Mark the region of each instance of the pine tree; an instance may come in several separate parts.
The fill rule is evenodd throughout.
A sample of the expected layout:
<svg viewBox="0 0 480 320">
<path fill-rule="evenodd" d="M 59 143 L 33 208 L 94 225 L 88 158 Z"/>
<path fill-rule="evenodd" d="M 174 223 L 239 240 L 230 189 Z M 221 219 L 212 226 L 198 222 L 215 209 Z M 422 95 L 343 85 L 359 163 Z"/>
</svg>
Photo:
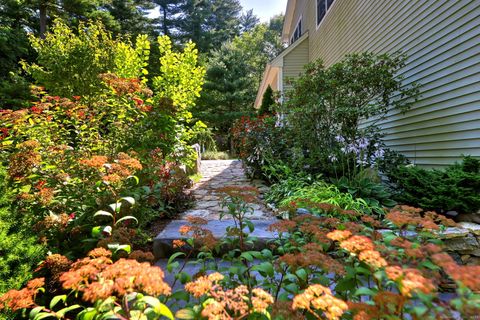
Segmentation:
<svg viewBox="0 0 480 320">
<path fill-rule="evenodd" d="M 249 10 L 240 17 L 240 30 L 242 33 L 245 32 L 252 30 L 254 27 L 258 25 L 260 21 L 258 17 L 253 13 L 253 9 L 252 9 L 250 10 Z"/>
<path fill-rule="evenodd" d="M 224 43 L 233 38 L 240 33 L 240 15 L 242 8 L 238 0 L 185 0 L 181 6 L 182 12 L 182 19 L 179 30 L 182 41 L 191 40 L 197 44 L 199 51 L 203 53 L 207 53 L 214 48 L 219 48 Z"/>
<path fill-rule="evenodd" d="M 273 112 L 273 107 L 275 104 L 274 92 L 270 85 L 269 85 L 265 91 L 262 99 L 262 103 L 258 111 L 259 116 L 260 115 L 269 114 Z"/>
<path fill-rule="evenodd" d="M 171 37 L 179 32 L 179 25 L 181 20 L 182 6 L 183 0 L 154 0 L 155 4 L 159 5 L 159 10 L 160 14 L 156 21 L 157 26 L 161 34 L 170 36 Z"/>
</svg>

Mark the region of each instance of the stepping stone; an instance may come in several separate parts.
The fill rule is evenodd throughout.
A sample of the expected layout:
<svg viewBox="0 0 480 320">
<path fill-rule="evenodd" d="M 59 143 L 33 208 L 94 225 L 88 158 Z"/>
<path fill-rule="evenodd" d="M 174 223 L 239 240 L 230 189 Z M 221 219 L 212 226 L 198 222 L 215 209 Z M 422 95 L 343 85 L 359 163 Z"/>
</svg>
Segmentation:
<svg viewBox="0 0 480 320">
<path fill-rule="evenodd" d="M 165 228 L 154 240 L 153 249 L 155 257 L 158 260 L 163 258 L 167 258 L 177 250 L 173 248 L 173 240 L 182 240 L 186 238 L 179 233 L 179 228 L 189 223 L 185 220 L 173 220 Z M 255 229 L 251 236 L 256 237 L 257 241 L 253 249 L 260 250 L 266 247 L 268 242 L 276 237 L 277 233 L 273 232 L 267 230 L 270 225 L 278 221 L 279 220 L 274 219 L 269 220 L 252 220 Z M 216 220 L 214 221 L 209 221 L 207 225 L 203 226 L 206 229 L 210 230 L 217 239 L 225 237 L 227 228 L 235 225 L 233 220 Z M 231 248 L 225 248 L 225 250 L 229 250 Z"/>
</svg>

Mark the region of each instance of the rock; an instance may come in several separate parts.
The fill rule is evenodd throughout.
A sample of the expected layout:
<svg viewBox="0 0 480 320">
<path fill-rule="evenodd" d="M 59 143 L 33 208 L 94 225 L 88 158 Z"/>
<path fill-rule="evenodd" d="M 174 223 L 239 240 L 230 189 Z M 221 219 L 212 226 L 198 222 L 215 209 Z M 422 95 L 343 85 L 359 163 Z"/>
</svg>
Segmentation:
<svg viewBox="0 0 480 320">
<path fill-rule="evenodd" d="M 451 227 L 452 228 L 447 228 L 445 231 L 441 232 L 438 233 L 439 237 L 443 239 L 447 239 L 460 238 L 464 237 L 470 234 L 469 230 L 461 228 Z"/>
<path fill-rule="evenodd" d="M 445 213 L 447 216 L 454 217 L 458 216 L 459 213 L 456 211 L 448 211 Z"/>
<path fill-rule="evenodd" d="M 198 201 L 195 206 L 195 207 L 199 209 L 203 209 L 210 208 L 218 206 L 218 202 L 216 201 Z"/>
<path fill-rule="evenodd" d="M 462 254 L 461 259 L 464 265 L 465 264 L 469 261 L 469 260 L 471 256 L 469 255 L 463 255 Z"/>
<path fill-rule="evenodd" d="M 467 254 L 479 248 L 479 244 L 476 238 L 471 234 L 467 233 L 467 236 L 463 237 L 446 238 L 444 241 L 448 251 L 453 251 L 458 252 L 461 254 Z"/>
<path fill-rule="evenodd" d="M 192 216 L 190 217 L 195 217 L 206 218 L 210 215 L 210 211 L 208 210 L 201 209 L 199 210 L 189 210 L 183 213 L 182 216 L 185 217 Z"/>
<path fill-rule="evenodd" d="M 469 230 L 472 233 L 476 235 L 480 235 L 480 225 L 475 223 L 467 222 L 462 222 L 458 223 L 459 227 Z"/>
<path fill-rule="evenodd" d="M 188 225 L 188 222 L 184 220 L 173 220 L 165 228 L 154 240 L 154 254 L 157 260 L 171 255 L 175 250 L 173 247 L 173 240 L 183 239 L 186 237 L 179 233 L 179 228 L 184 225 Z M 274 220 L 258 220 L 252 221 L 255 229 L 250 235 L 258 239 L 257 241 L 252 249 L 259 250 L 266 248 L 269 241 L 274 239 L 279 235 L 275 232 L 269 231 L 267 228 L 278 220 Z M 236 225 L 233 220 L 217 220 L 215 221 L 209 221 L 207 225 L 203 227 L 210 230 L 215 238 L 224 238 L 226 235 L 226 228 Z M 228 250 L 231 248 L 224 248 L 224 250 Z"/>
<path fill-rule="evenodd" d="M 303 208 L 299 208 L 296 210 L 296 214 L 299 215 L 307 215 L 312 213 L 307 209 Z"/>
</svg>

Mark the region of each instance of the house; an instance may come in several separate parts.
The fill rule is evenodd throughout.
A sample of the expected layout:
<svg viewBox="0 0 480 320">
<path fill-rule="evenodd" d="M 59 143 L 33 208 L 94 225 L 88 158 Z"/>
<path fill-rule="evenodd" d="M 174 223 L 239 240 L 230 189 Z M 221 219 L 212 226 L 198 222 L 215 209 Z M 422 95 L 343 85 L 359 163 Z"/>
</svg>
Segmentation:
<svg viewBox="0 0 480 320">
<path fill-rule="evenodd" d="M 320 58 L 329 66 L 340 60 L 348 53 L 368 51 L 378 53 L 402 51 L 408 55 L 407 65 L 399 72 L 405 77 L 404 85 L 415 81 L 421 84 L 419 101 L 405 115 L 393 110 L 381 124 L 386 135 L 384 140 L 388 146 L 404 154 L 417 164 L 430 167 L 442 167 L 460 159 L 462 154 L 480 157 L 480 0 L 288 0 L 282 38 L 290 45 L 276 58 L 267 65 L 255 104 L 259 107 L 265 90 L 269 85 L 275 90 L 282 92 L 289 89 L 285 79 L 298 76 L 302 71 L 305 64 Z"/>
</svg>

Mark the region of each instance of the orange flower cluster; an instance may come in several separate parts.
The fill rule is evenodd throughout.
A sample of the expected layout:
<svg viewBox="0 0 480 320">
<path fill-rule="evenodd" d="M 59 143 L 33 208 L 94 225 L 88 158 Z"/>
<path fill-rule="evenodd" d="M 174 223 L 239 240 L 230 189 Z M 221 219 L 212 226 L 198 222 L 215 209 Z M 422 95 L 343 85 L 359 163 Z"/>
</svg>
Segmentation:
<svg viewBox="0 0 480 320">
<path fill-rule="evenodd" d="M 146 262 L 153 263 L 155 259 L 154 255 L 150 252 L 146 252 L 139 250 L 135 250 L 129 255 L 129 259 L 131 259 L 135 260 L 139 262 Z"/>
<path fill-rule="evenodd" d="M 117 95 L 121 96 L 129 94 L 137 93 L 142 91 L 142 87 L 140 79 L 135 79 L 121 78 L 116 75 L 112 73 L 108 73 L 104 74 L 101 74 L 100 77 L 104 82 L 114 90 Z"/>
<path fill-rule="evenodd" d="M 98 169 L 100 169 L 104 167 L 104 165 L 108 163 L 108 158 L 105 156 L 103 156 L 95 155 L 88 159 L 84 159 L 80 160 L 80 164 L 81 164 L 87 167 Z"/>
<path fill-rule="evenodd" d="M 475 292 L 480 292 L 480 265 L 469 265 L 463 266 L 456 263 L 451 256 L 446 253 L 437 253 L 432 256 L 432 260 L 438 265 L 454 280 L 462 284 L 471 290 Z"/>
<path fill-rule="evenodd" d="M 342 274 L 345 273 L 344 266 L 339 262 L 328 255 L 321 252 L 317 250 L 306 250 L 306 251 L 293 254 L 286 254 L 280 257 L 279 261 L 283 262 L 295 269 L 297 268 L 310 267 L 310 266 L 319 267 L 328 272 L 334 272 L 338 274 Z"/>
<path fill-rule="evenodd" d="M 297 223 L 295 221 L 287 220 L 282 220 L 278 222 L 272 223 L 268 228 L 269 232 L 270 231 L 282 233 L 291 232 L 297 227 Z"/>
<path fill-rule="evenodd" d="M 192 218 L 188 217 L 187 220 L 191 221 L 192 225 L 184 225 L 179 228 L 179 233 L 184 236 L 188 236 L 194 239 L 195 245 L 199 247 L 208 250 L 214 249 L 218 242 L 218 241 L 213 235 L 213 234 L 210 230 L 200 227 L 208 222 L 201 218 Z M 184 242 L 177 241 L 174 245 L 176 245 L 180 247 L 184 247 Z"/>
<path fill-rule="evenodd" d="M 411 297 L 413 292 L 421 292 L 426 294 L 431 293 L 435 290 L 435 286 L 431 280 L 424 277 L 419 270 L 411 268 L 404 269 L 398 266 L 389 266 L 385 269 L 388 279 L 395 281 L 399 284 L 401 294 L 406 297 Z"/>
<path fill-rule="evenodd" d="M 137 159 L 133 158 L 127 154 L 122 152 L 117 155 L 117 159 L 112 163 L 108 163 L 108 158 L 104 156 L 95 155 L 88 159 L 84 159 L 80 160 L 80 164 L 84 165 L 84 166 L 98 170 L 102 170 L 102 181 L 112 184 L 118 183 L 122 181 L 132 175 L 136 171 L 144 169 L 141 163 Z"/>
<path fill-rule="evenodd" d="M 213 273 L 207 276 L 202 276 L 192 282 L 187 283 L 185 286 L 185 290 L 190 293 L 196 298 L 198 298 L 211 292 L 212 288 L 220 281 L 225 277 L 219 273 Z"/>
<path fill-rule="evenodd" d="M 45 285 L 45 278 L 37 278 L 28 282 L 27 287 L 20 290 L 11 290 L 6 293 L 0 297 L 0 311 L 7 309 L 15 312 L 16 311 L 36 306 L 35 302 L 35 298 L 38 291 L 41 288 Z"/>
<path fill-rule="evenodd" d="M 386 218 L 399 228 L 404 228 L 408 226 L 414 226 L 418 228 L 433 230 L 438 230 L 440 224 L 447 226 L 454 226 L 456 225 L 454 221 L 438 214 L 432 211 L 426 212 L 422 215 L 423 210 L 421 209 L 408 206 L 397 206 L 390 211 L 386 216 Z"/>
<path fill-rule="evenodd" d="M 200 277 L 194 281 L 190 282 L 185 285 L 185 290 L 197 298 L 207 295 L 214 299 L 208 301 L 202 312 L 202 316 L 212 320 L 225 319 L 232 319 L 231 315 L 236 316 L 241 316 L 248 315 L 250 311 L 263 313 L 274 302 L 273 297 L 262 289 L 257 288 L 253 289 L 250 293 L 247 287 L 242 285 L 232 290 L 226 290 L 217 284 L 225 277 L 221 274 L 216 272 L 209 275 Z"/>
<path fill-rule="evenodd" d="M 327 234 L 327 237 L 332 240 L 335 241 L 342 241 L 347 239 L 351 237 L 352 235 L 352 233 L 350 231 L 346 230 L 335 230 Z"/>
<path fill-rule="evenodd" d="M 109 251 L 102 248 L 97 248 L 89 253 L 89 257 L 80 260 L 73 264 L 71 269 L 61 275 L 60 280 L 64 288 L 78 291 L 83 293 L 82 299 L 88 302 L 94 302 L 99 300 L 103 300 L 111 296 L 123 297 L 127 294 L 134 292 L 139 292 L 155 296 L 164 295 L 169 295 L 171 291 L 170 287 L 163 281 L 164 277 L 164 273 L 160 268 L 152 266 L 148 263 L 140 263 L 134 260 L 121 259 L 114 263 L 110 260 L 111 254 Z"/>
<path fill-rule="evenodd" d="M 365 250 L 359 253 L 359 260 L 360 260 L 371 266 L 376 269 L 382 268 L 387 266 L 387 263 L 385 259 L 381 257 L 380 253 L 378 251 L 372 250 Z"/>
<path fill-rule="evenodd" d="M 302 293 L 294 297 L 292 307 L 295 310 L 301 309 L 302 310 L 307 310 L 317 318 L 322 320 L 322 316 L 317 314 L 316 311 L 322 312 L 324 317 L 331 320 L 340 319 L 344 312 L 348 310 L 348 305 L 342 300 L 334 297 L 330 289 L 319 284 L 315 284 L 310 286 Z"/>
<path fill-rule="evenodd" d="M 374 250 L 375 246 L 371 239 L 365 236 L 357 235 L 355 235 L 340 242 L 340 247 L 350 252 L 350 253 L 357 254 L 363 251 L 368 250 Z"/>
<path fill-rule="evenodd" d="M 28 175 L 34 167 L 40 164 L 41 160 L 41 156 L 38 150 L 40 148 L 40 144 L 37 141 L 31 140 L 21 143 L 18 147 L 19 151 L 11 155 L 9 161 L 9 167 L 8 172 L 10 176 L 16 179 L 20 179 Z"/>
</svg>

